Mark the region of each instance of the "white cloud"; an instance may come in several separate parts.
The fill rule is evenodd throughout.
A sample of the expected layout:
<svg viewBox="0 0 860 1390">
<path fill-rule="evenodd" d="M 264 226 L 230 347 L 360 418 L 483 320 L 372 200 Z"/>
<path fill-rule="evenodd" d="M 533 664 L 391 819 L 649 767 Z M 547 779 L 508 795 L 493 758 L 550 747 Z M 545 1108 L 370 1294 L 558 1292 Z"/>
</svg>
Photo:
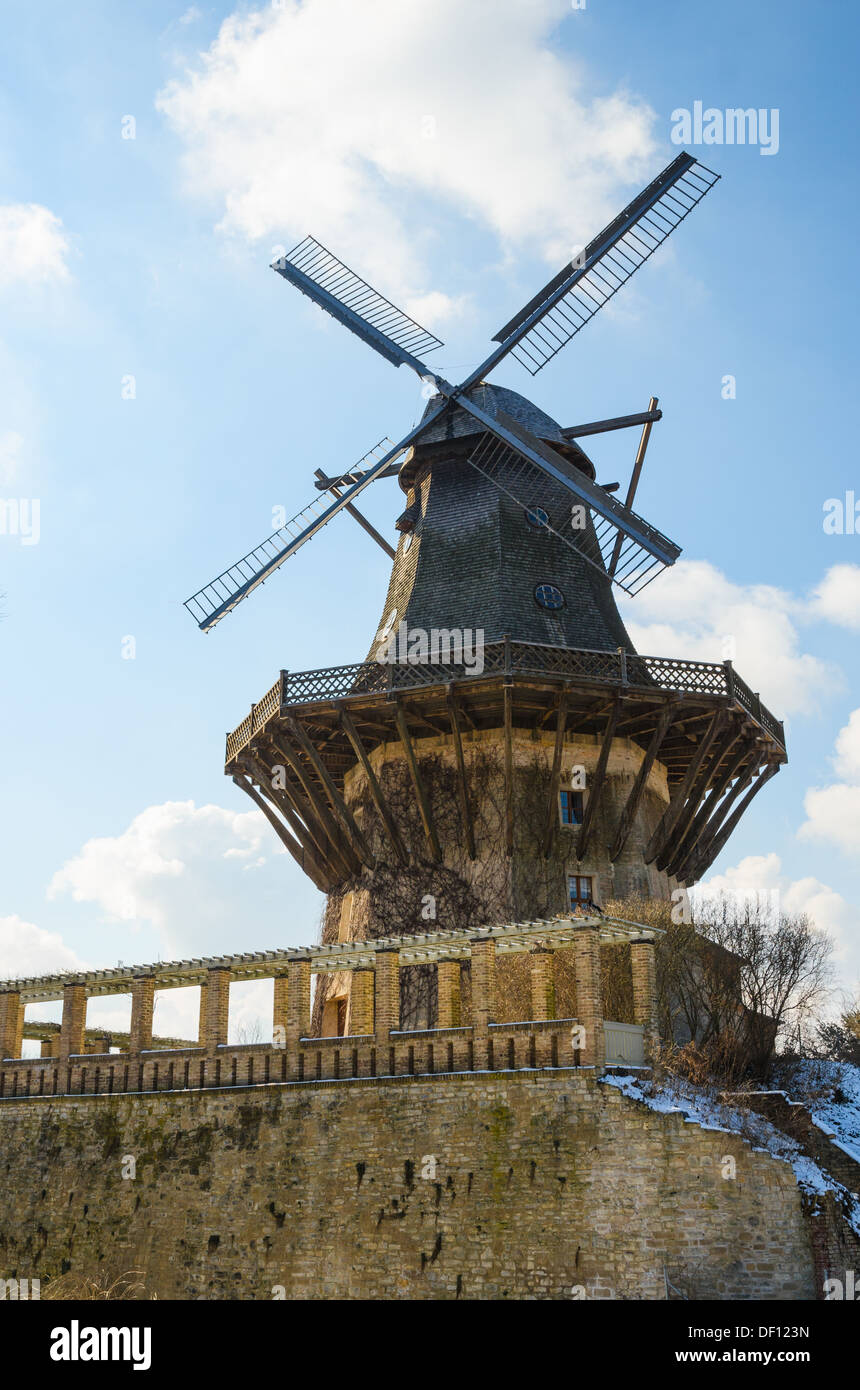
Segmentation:
<svg viewBox="0 0 860 1390">
<path fill-rule="evenodd" d="M 11 978 L 83 968 L 84 964 L 74 951 L 66 945 L 58 933 L 47 931 L 15 915 L 0 917 L 0 957 L 3 978 Z"/>
<path fill-rule="evenodd" d="M 67 279 L 69 274 L 66 262 L 70 247 L 61 220 L 46 207 L 31 203 L 27 204 L 0 204 L 0 288 L 19 283 L 39 283 Z"/>
<path fill-rule="evenodd" d="M 820 691 L 831 691 L 841 685 L 841 674 L 835 666 L 801 650 L 797 624 L 809 618 L 808 603 L 776 587 L 764 585 L 737 585 L 708 561 L 680 561 L 628 605 L 624 605 L 625 622 L 635 647 L 645 655 L 667 655 L 712 662 L 732 659 L 741 677 L 754 689 L 777 717 L 813 711 Z"/>
<path fill-rule="evenodd" d="M 860 786 L 838 783 L 822 788 L 812 788 L 807 792 L 804 803 L 807 819 L 797 832 L 801 838 L 829 842 L 848 854 L 860 852 Z"/>
<path fill-rule="evenodd" d="M 841 564 L 832 567 L 814 592 L 810 605 L 812 615 L 840 626 L 860 632 L 860 566 L 853 564 Z"/>
<path fill-rule="evenodd" d="M 836 956 L 849 979 L 860 972 L 860 910 L 832 888 L 812 876 L 792 880 L 783 872 L 780 858 L 775 852 L 759 856 L 747 856 L 737 865 L 707 879 L 691 891 L 692 902 L 724 895 L 741 904 L 752 899 L 775 920 L 780 912 L 790 916 L 807 915 L 815 926 L 832 936 Z"/>
<path fill-rule="evenodd" d="M 832 762 L 839 780 L 826 786 L 810 788 L 805 797 L 804 803 L 807 819 L 798 832 L 800 838 L 830 843 L 848 854 L 860 853 L 860 709 L 856 709 L 850 714 L 848 723 L 838 733 L 835 743 L 835 752 Z"/>
<path fill-rule="evenodd" d="M 842 728 L 837 736 L 835 747 L 834 765 L 846 781 L 860 783 L 860 707 L 850 714 L 848 724 Z"/>
<path fill-rule="evenodd" d="M 256 810 L 238 813 L 215 805 L 196 806 L 193 801 L 158 804 L 142 811 L 120 835 L 89 840 L 54 876 L 47 894 L 53 900 L 68 892 L 75 901 L 96 903 L 108 920 L 129 924 L 134 928 L 149 924 L 160 932 L 169 956 L 188 951 L 212 953 L 245 949 L 250 937 L 246 920 L 248 884 L 247 869 L 270 865 L 271 879 L 256 892 L 271 899 L 280 891 L 305 907 L 308 896 L 295 882 L 303 877 L 282 850 L 265 818 Z M 259 943 L 264 932 L 271 933 L 271 901 L 267 918 L 257 897 Z M 312 932 L 305 929 L 299 940 L 310 940 Z M 301 930 L 301 915 L 294 924 Z"/>
<path fill-rule="evenodd" d="M 433 235 L 424 204 L 427 196 L 474 221 L 499 240 L 502 254 L 525 244 L 560 262 L 614 216 L 635 186 L 656 172 L 655 113 L 625 89 L 595 96 L 581 64 L 550 49 L 549 38 L 571 14 L 567 0 L 436 0 L 432 6 L 393 0 L 285 0 L 276 6 L 231 16 L 195 65 L 161 92 L 156 103 L 185 143 L 188 186 L 222 208 L 221 228 L 250 239 L 297 240 L 309 230 L 387 291 L 403 297 L 428 293 L 424 263 Z"/>
<path fill-rule="evenodd" d="M 24 440 L 20 434 L 11 430 L 0 431 L 0 486 L 7 487 L 15 483 L 20 469 L 20 455 Z"/>
</svg>

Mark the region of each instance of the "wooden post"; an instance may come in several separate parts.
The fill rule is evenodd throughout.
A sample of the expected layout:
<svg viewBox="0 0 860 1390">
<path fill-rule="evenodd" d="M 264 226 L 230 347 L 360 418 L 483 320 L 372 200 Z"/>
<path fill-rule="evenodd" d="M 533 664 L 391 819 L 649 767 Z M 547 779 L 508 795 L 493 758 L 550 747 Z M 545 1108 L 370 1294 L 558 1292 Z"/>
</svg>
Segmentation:
<svg viewBox="0 0 860 1390">
<path fill-rule="evenodd" d="M 513 691 L 512 684 L 506 683 L 503 690 L 504 744 L 504 785 L 505 807 L 505 844 L 507 857 L 512 856 L 514 839 L 513 789 L 512 715 L 512 703 Z M 506 637 L 506 663 L 509 663 L 509 639 Z"/>
<path fill-rule="evenodd" d="M 345 706 L 339 706 L 341 727 L 346 734 L 366 777 L 371 795 L 384 824 L 396 854 L 401 864 L 406 865 L 409 860 L 398 829 L 383 795 L 376 776 L 358 732 Z"/>
<path fill-rule="evenodd" d="M 619 857 L 625 845 L 631 829 L 654 762 L 670 723 L 673 706 L 667 702 L 661 710 L 655 729 L 625 805 L 612 847 L 610 857 L 613 862 Z"/>
<path fill-rule="evenodd" d="M 459 711 L 452 684 L 448 684 L 446 702 L 450 718 L 458 773 L 458 786 L 461 811 L 466 837 L 467 850 L 471 861 L 476 859 L 476 853 L 473 823 L 469 801 L 469 796 L 459 719 Z"/>
<path fill-rule="evenodd" d="M 619 711 L 619 699 L 617 695 L 613 702 L 606 726 L 597 765 L 592 779 L 579 832 L 577 847 L 577 858 L 581 861 L 585 859 L 591 834 L 598 810 L 606 775 L 607 767 Z"/>
<path fill-rule="evenodd" d="M 416 797 L 426 840 L 432 857 L 437 862 L 442 862 L 442 854 L 432 817 L 430 806 L 423 784 L 403 708 L 398 700 L 395 709 L 395 717 L 400 738 Z"/>
<path fill-rule="evenodd" d="M 559 809 L 558 805 L 564 737 L 566 729 L 567 705 L 568 696 L 566 689 L 558 697 L 556 730 L 543 842 L 543 855 L 545 859 L 550 856 L 554 835 L 559 822 Z"/>
</svg>

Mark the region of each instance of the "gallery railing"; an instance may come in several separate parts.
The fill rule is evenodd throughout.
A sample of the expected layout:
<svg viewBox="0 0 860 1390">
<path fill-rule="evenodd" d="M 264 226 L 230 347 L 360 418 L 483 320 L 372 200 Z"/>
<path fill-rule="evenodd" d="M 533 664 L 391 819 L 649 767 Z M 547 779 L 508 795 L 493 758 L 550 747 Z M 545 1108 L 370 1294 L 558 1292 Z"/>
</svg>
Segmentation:
<svg viewBox="0 0 860 1390">
<path fill-rule="evenodd" d="M 462 680 L 496 679 L 500 674 L 543 677 L 635 689 L 725 697 L 736 700 L 773 740 L 785 748 L 784 727 L 733 669 L 732 662 L 714 663 L 604 651 L 576 650 L 507 640 L 486 644 L 470 662 L 459 661 L 365 662 L 297 673 L 282 671 L 276 682 L 227 739 L 226 759 L 229 763 L 264 725 L 283 708 L 373 694 L 381 695 Z M 442 632 L 447 654 L 459 655 L 450 634 Z"/>
</svg>

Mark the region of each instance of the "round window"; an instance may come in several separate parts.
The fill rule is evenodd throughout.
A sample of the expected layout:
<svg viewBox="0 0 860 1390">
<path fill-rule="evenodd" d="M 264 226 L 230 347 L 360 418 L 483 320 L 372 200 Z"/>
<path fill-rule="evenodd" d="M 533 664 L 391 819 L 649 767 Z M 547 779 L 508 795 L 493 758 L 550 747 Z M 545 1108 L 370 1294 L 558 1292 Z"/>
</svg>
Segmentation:
<svg viewBox="0 0 860 1390">
<path fill-rule="evenodd" d="M 562 608 L 566 602 L 560 589 L 551 584 L 544 583 L 537 586 L 534 591 L 535 601 L 543 608 L 549 610 L 556 610 Z"/>
<path fill-rule="evenodd" d="M 542 508 L 537 507 L 526 511 L 525 515 L 528 524 L 536 528 L 547 527 L 549 520 L 548 513 Z"/>
</svg>

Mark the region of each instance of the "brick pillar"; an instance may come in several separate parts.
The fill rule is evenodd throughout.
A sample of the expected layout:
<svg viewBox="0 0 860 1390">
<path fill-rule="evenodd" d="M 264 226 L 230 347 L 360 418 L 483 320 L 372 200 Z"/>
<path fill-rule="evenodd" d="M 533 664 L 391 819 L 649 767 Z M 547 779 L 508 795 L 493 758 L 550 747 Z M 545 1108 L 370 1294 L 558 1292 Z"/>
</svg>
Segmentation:
<svg viewBox="0 0 860 1390">
<path fill-rule="evenodd" d="M 198 1046 L 205 1046 L 206 1033 L 207 1001 L 207 984 L 205 981 L 200 984 L 200 991 L 198 1021 Z"/>
<path fill-rule="evenodd" d="M 495 974 L 496 942 L 492 938 L 471 941 L 471 1004 L 474 1066 L 476 1070 L 486 1070 L 489 1064 L 489 1024 L 495 1020 Z"/>
<path fill-rule="evenodd" d="M 152 1045 L 155 982 L 153 976 L 137 976 L 132 981 L 132 1002 L 129 1047 L 129 1052 L 134 1054 L 151 1049 Z"/>
<path fill-rule="evenodd" d="M 51 1035 L 50 1044 L 50 1056 L 54 1058 L 59 1058 L 60 1054 L 61 1040 L 61 1032 L 59 1031 Z"/>
<path fill-rule="evenodd" d="M 288 1078 L 294 1080 L 298 1078 L 299 1048 L 299 1039 L 308 1035 L 310 1027 L 311 991 L 311 966 L 309 960 L 290 960 L 288 965 L 287 1038 Z"/>
<path fill-rule="evenodd" d="M 229 1020 L 229 990 L 231 975 L 229 968 L 218 966 L 207 970 L 206 1011 L 204 1042 L 207 1049 L 212 1050 L 227 1043 Z"/>
<path fill-rule="evenodd" d="M 437 1028 L 458 1027 L 461 1021 L 461 993 L 460 984 L 461 968 L 460 961 L 456 959 L 446 959 L 437 961 Z"/>
<path fill-rule="evenodd" d="M 555 1015 L 554 952 L 549 948 L 537 945 L 530 951 L 529 956 L 531 983 L 531 1019 L 535 1021 L 553 1019 Z"/>
<path fill-rule="evenodd" d="M 584 1046 L 580 1049 L 582 1065 L 603 1067 L 605 1059 L 604 1032 L 603 1027 L 599 932 L 592 927 L 575 931 L 573 945 L 575 966 L 577 1009 L 577 1019 L 585 1031 Z"/>
<path fill-rule="evenodd" d="M 288 1022 L 289 979 L 287 973 L 273 978 L 273 1007 L 272 1030 L 274 1045 L 285 1046 Z"/>
<path fill-rule="evenodd" d="M 47 1058 L 52 1056 L 52 1038 L 45 1038 L 40 1041 L 40 1056 L 43 1058 Z"/>
<path fill-rule="evenodd" d="M 83 1054 L 85 1047 L 85 1039 L 87 1000 L 85 986 L 81 984 L 66 984 L 63 991 L 63 1005 L 59 1054 L 61 1058 Z"/>
<path fill-rule="evenodd" d="M 393 949 L 386 949 L 375 952 L 375 1031 L 377 1046 L 388 1045 L 390 1031 L 399 1029 L 400 1015 L 400 997 L 399 952 Z"/>
<path fill-rule="evenodd" d="M 354 1035 L 366 1035 L 374 1033 L 374 987 L 375 973 L 372 968 L 361 968 L 353 971 L 351 975 L 349 998 L 349 1032 Z"/>
<path fill-rule="evenodd" d="M 20 1054 L 14 1052 L 20 1006 L 20 995 L 18 991 L 0 992 L 0 1059 L 16 1057 Z"/>
<path fill-rule="evenodd" d="M 22 1003 L 19 1003 L 15 1031 L 13 1056 L 20 1058 L 23 1053 L 23 1036 L 26 1006 Z"/>
<path fill-rule="evenodd" d="M 651 1064 L 655 1060 L 659 1045 L 655 945 L 653 940 L 643 938 L 631 942 L 631 953 L 633 988 L 634 1020 L 644 1028 L 644 1055 L 646 1063 Z"/>
</svg>

